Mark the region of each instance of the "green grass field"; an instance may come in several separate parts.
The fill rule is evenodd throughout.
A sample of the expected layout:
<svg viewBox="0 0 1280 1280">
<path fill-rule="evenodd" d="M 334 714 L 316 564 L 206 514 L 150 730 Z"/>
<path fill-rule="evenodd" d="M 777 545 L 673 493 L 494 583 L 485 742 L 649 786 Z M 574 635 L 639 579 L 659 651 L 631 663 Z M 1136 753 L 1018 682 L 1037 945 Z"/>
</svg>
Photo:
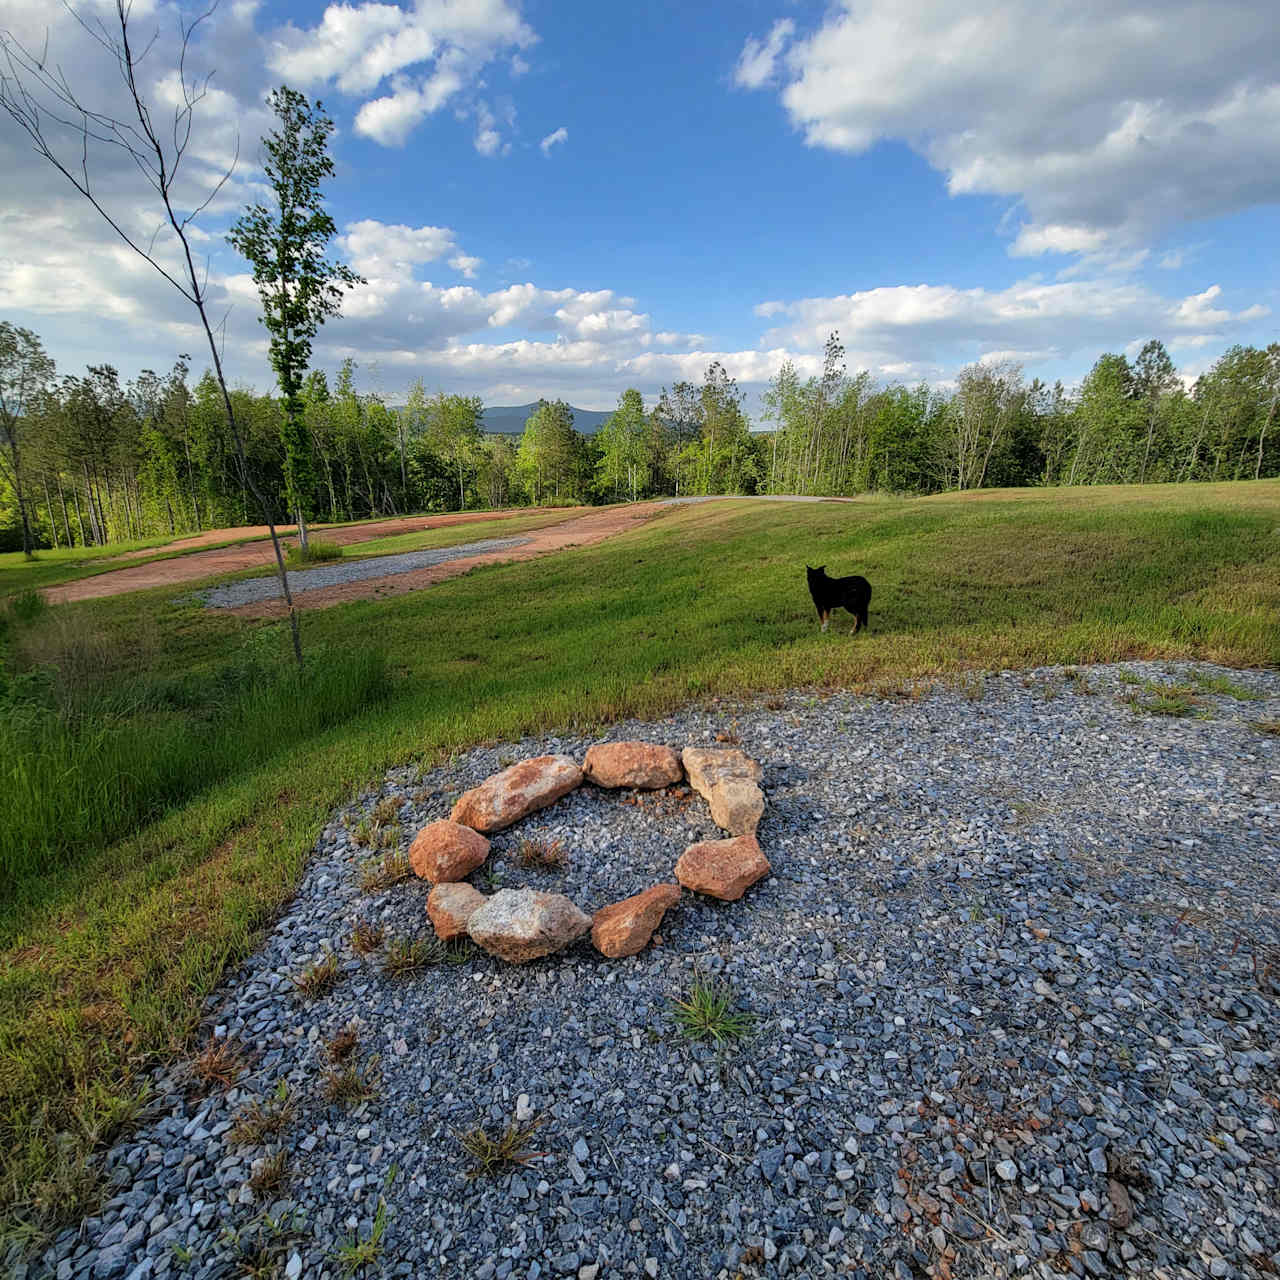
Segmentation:
<svg viewBox="0 0 1280 1280">
<path fill-rule="evenodd" d="M 522 734 L 600 726 L 626 715 L 660 715 L 685 702 L 799 686 L 889 692 L 923 679 L 959 679 L 968 671 L 1152 657 L 1201 658 L 1235 666 L 1280 665 L 1280 480 L 1235 485 L 1017 491 L 845 504 L 714 503 L 671 510 L 610 541 L 528 562 L 484 567 L 420 593 L 303 614 L 308 673 L 290 672 L 284 630 L 173 602 L 172 588 L 55 608 L 29 622 L 10 621 L 7 645 L 18 668 L 43 662 L 49 675 L 10 684 L 0 854 L 0 1194 L 11 1230 L 74 1219 L 94 1190 L 88 1154 L 133 1114 L 141 1069 L 187 1045 L 202 1000 L 290 895 L 312 843 L 332 810 L 391 766 Z M 845 614 L 820 635 L 804 582 L 805 563 L 872 580 L 871 632 L 851 638 Z M 271 728 L 240 751 L 252 698 L 271 698 Z M 103 744 L 119 742 L 130 766 L 122 772 Z M 146 744 L 168 744 L 162 769 Z M 192 737 L 209 744 L 206 751 L 180 749 Z"/>
</svg>

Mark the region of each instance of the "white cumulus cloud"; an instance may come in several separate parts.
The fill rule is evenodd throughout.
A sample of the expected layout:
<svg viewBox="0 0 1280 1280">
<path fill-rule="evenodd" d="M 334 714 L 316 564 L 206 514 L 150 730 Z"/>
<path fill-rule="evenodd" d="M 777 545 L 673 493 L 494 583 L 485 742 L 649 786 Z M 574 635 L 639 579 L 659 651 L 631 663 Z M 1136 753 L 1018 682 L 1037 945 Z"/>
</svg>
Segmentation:
<svg viewBox="0 0 1280 1280">
<path fill-rule="evenodd" d="M 291 82 L 311 87 L 332 83 L 344 94 L 367 98 L 356 114 L 356 131 L 386 146 L 402 145 L 421 121 L 479 83 L 485 67 L 500 58 L 531 47 L 538 39 L 511 0 L 416 0 L 408 7 L 368 0 L 360 4 L 334 3 L 327 6 L 319 23 L 307 30 L 288 23 L 273 34 L 268 60 L 271 69 Z M 476 145 L 490 145 L 482 128 Z"/>
<path fill-rule="evenodd" d="M 809 145 L 856 154 L 883 140 L 904 141 L 944 174 L 951 193 L 998 195 L 1017 201 L 1024 220 L 1012 244 L 1014 254 L 1089 253 L 1141 243 L 1176 222 L 1222 214 L 1280 199 L 1280 29 L 1273 0 L 995 0 L 977 7 L 946 0 L 840 0 L 813 31 L 792 34 L 781 20 L 765 40 L 747 39 L 737 66 L 737 84 L 758 88 L 780 79 L 780 102 Z"/>
</svg>

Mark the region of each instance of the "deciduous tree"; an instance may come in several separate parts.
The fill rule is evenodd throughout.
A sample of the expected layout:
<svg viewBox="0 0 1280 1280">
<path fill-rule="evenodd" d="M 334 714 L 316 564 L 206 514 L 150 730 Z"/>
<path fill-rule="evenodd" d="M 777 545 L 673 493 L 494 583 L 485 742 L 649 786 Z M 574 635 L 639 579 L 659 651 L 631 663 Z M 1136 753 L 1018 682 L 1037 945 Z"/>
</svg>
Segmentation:
<svg viewBox="0 0 1280 1280">
<path fill-rule="evenodd" d="M 33 539 L 25 489 L 26 484 L 20 439 L 25 419 L 38 396 L 53 381 L 54 365 L 34 332 L 0 320 L 0 447 L 0 473 L 13 488 L 22 526 L 24 557 L 33 558 Z"/>
<path fill-rule="evenodd" d="M 286 85 L 269 93 L 268 104 L 279 120 L 279 128 L 265 136 L 263 169 L 274 196 L 275 208 L 259 203 L 251 206 L 233 226 L 227 240 L 251 263 L 263 308 L 261 321 L 270 334 L 269 355 L 283 399 L 284 476 L 289 504 L 297 514 L 300 540 L 306 546 L 306 521 L 314 485 L 311 443 L 307 435 L 302 389 L 315 335 L 324 320 L 340 313 L 343 294 L 362 280 L 348 265 L 324 256 L 337 227 L 324 207 L 321 183 L 335 172 L 327 145 L 334 126 L 321 105 Z"/>
</svg>

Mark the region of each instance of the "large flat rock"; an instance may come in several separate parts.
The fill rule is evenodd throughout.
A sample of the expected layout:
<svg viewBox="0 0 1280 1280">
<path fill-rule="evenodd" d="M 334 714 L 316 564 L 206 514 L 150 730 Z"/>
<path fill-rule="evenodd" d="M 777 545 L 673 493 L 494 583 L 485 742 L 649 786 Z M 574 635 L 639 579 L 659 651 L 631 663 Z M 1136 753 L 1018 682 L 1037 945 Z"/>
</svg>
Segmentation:
<svg viewBox="0 0 1280 1280">
<path fill-rule="evenodd" d="M 582 770 L 571 757 L 560 755 L 546 755 L 519 762 L 488 778 L 477 787 L 462 793 L 451 814 L 452 821 L 485 833 L 502 830 L 529 814 L 549 805 L 578 786 L 582 780 Z"/>
</svg>

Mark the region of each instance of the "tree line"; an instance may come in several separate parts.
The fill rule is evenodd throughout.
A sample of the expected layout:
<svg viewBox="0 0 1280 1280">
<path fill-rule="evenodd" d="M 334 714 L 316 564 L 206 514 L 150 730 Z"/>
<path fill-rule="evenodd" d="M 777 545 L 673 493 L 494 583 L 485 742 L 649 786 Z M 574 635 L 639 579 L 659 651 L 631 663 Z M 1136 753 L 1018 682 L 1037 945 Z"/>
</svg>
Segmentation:
<svg viewBox="0 0 1280 1280">
<path fill-rule="evenodd" d="M 788 362 L 768 385 L 762 399 L 765 430 L 751 431 L 737 382 L 715 361 L 701 383 L 677 382 L 647 408 L 639 390 L 627 389 L 598 433 L 584 437 L 563 400 L 539 402 L 519 438 L 485 433 L 480 398 L 428 391 L 418 380 L 400 407 L 357 385 L 357 365 L 348 359 L 333 382 L 311 370 L 290 397 L 238 388 L 229 392 L 244 440 L 244 466 L 228 442 L 221 388 L 211 371 L 193 382 L 185 355 L 165 374 L 147 370 L 125 383 L 109 364 L 59 378 L 36 334 L 0 321 L 0 534 L 4 547 L 92 545 L 260 522 L 253 486 L 265 494 L 276 519 L 334 522 L 434 510 L 598 503 L 678 494 L 783 493 L 850 495 L 868 491 L 926 493 L 987 487 L 1242 479 L 1280 475 L 1280 345 L 1230 348 L 1188 389 L 1159 340 L 1146 343 L 1134 361 L 1114 352 L 1101 356 L 1076 390 L 1030 380 L 1011 362 L 971 364 L 950 389 L 875 383 L 866 371 L 848 374 L 837 335 L 827 341 L 822 374 L 803 380 Z"/>
</svg>

